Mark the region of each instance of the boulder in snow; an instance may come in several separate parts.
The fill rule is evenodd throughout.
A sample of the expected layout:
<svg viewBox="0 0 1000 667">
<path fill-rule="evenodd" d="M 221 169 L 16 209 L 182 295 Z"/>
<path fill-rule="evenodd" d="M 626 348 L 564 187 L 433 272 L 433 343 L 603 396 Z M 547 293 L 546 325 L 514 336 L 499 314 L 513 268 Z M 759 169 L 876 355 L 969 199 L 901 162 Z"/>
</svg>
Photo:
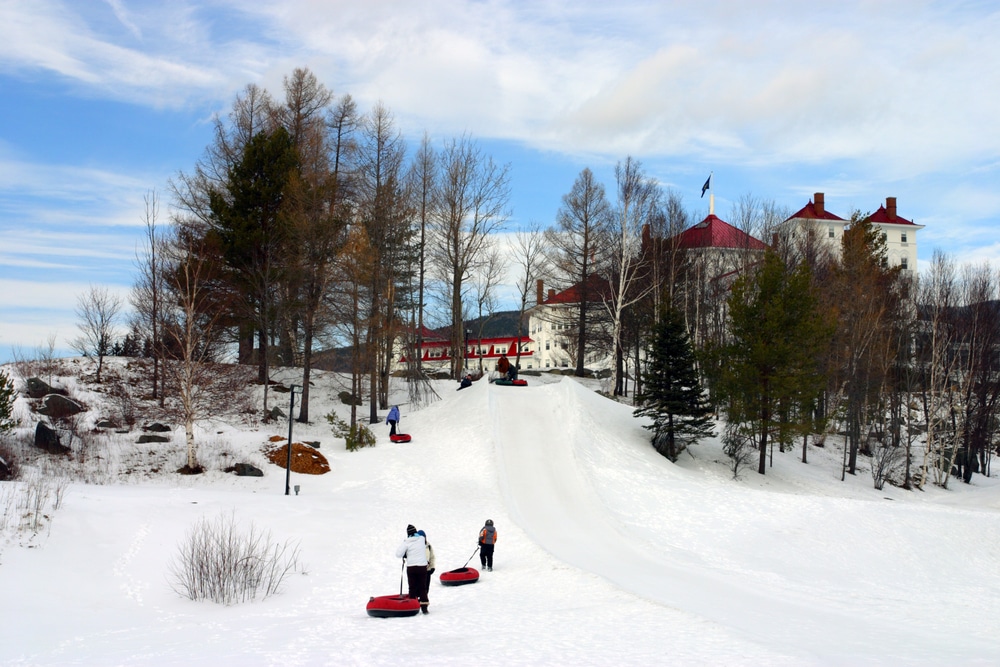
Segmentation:
<svg viewBox="0 0 1000 667">
<path fill-rule="evenodd" d="M 63 454 L 68 453 L 72 450 L 61 444 L 60 437 L 56 431 L 43 422 L 37 423 L 34 441 L 34 446 L 51 454 Z"/>
<path fill-rule="evenodd" d="M 61 419 L 75 415 L 84 411 L 84 407 L 80 404 L 72 399 L 60 394 L 48 394 L 43 400 L 43 405 L 38 408 L 37 412 L 49 417 L 51 419 Z"/>
<path fill-rule="evenodd" d="M 237 476 L 242 476 L 263 477 L 263 471 L 251 464 L 245 463 L 238 463 L 234 465 L 233 470 Z"/>
</svg>

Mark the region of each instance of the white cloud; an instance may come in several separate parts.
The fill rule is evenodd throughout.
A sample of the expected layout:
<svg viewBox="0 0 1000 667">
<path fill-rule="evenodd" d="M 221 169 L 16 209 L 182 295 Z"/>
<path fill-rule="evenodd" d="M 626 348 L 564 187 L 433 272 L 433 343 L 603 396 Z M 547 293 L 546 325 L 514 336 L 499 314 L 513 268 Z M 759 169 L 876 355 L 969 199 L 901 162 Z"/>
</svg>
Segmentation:
<svg viewBox="0 0 1000 667">
<path fill-rule="evenodd" d="M 112 10 L 115 16 L 123 26 L 127 28 L 137 40 L 142 38 L 142 32 L 138 25 L 135 24 L 131 17 L 122 0 L 105 0 Z"/>
<path fill-rule="evenodd" d="M 940 9 L 930 4 L 853 2 L 807 8 L 784 2 L 753 3 L 752 7 L 724 1 L 651 6 L 646 2 L 598 3 L 407 2 L 353 3 L 273 2 L 190 3 L 126 12 L 120 0 L 107 0 L 112 11 L 142 48 L 118 44 L 86 6 L 48 2 L 7 4 L 0 25 L 0 61 L 53 70 L 107 94 L 151 105 L 179 104 L 208 95 L 222 101 L 251 80 L 279 91 L 281 75 L 306 63 L 337 93 L 349 92 L 367 106 L 381 98 L 409 130 L 515 139 L 547 149 L 637 156 L 672 155 L 704 160 L 718 154 L 758 165 L 850 158 L 904 177 L 1000 152 L 1000 41 L 1000 16 L 984 8 Z"/>
<path fill-rule="evenodd" d="M 146 34 L 153 36 L 136 46 L 127 46 L 114 42 L 114 36 L 98 32 L 99 22 L 96 6 L 42 0 L 31 3 L 8 3 L 0 8 L 0 64 L 16 71 L 40 70 L 55 73 L 87 90 L 94 90 L 103 96 L 156 107 L 185 105 L 193 98 L 215 97 L 223 91 L 227 94 L 225 69 L 214 65 L 204 42 L 192 45 L 189 39 L 191 35 L 207 35 L 194 27 L 185 7 L 171 3 L 162 7 L 147 7 L 141 16 Z M 141 38 L 143 30 L 130 20 L 124 24 L 135 38 Z M 125 17 L 118 2 L 110 2 L 120 22 Z"/>
</svg>

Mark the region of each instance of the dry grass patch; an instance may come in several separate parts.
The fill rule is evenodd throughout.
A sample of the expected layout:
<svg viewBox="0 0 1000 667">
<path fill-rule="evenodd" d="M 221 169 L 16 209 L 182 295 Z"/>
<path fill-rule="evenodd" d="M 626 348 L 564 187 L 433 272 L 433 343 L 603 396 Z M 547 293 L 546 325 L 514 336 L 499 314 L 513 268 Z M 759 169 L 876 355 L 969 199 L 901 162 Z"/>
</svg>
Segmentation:
<svg viewBox="0 0 1000 667">
<path fill-rule="evenodd" d="M 318 475 L 330 472 L 330 465 L 323 455 L 315 449 L 301 443 L 292 443 L 291 458 L 291 470 L 297 473 Z M 288 446 L 274 447 L 265 448 L 264 453 L 270 462 L 284 469 L 288 459 Z"/>
</svg>

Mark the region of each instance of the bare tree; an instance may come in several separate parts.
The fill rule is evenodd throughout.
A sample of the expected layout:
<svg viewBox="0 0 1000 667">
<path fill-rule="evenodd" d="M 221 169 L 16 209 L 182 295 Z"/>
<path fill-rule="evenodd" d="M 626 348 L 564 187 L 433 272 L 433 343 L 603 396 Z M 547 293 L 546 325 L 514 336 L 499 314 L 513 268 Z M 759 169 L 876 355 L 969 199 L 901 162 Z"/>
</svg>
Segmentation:
<svg viewBox="0 0 1000 667">
<path fill-rule="evenodd" d="M 504 279 L 506 268 L 503 257 L 497 247 L 492 244 L 485 251 L 482 263 L 478 264 L 477 268 L 472 277 L 472 298 L 477 311 L 478 330 L 477 339 L 482 341 L 487 324 L 496 312 L 499 302 L 497 289 Z M 480 374 L 484 372 L 482 357 L 483 352 L 480 348 L 477 353 Z"/>
<path fill-rule="evenodd" d="M 438 275 L 444 286 L 451 329 L 451 372 L 454 379 L 460 375 L 464 357 L 462 353 L 464 345 L 463 301 L 467 281 L 484 257 L 491 234 L 501 228 L 509 216 L 510 182 L 509 165 L 499 165 L 490 157 L 485 155 L 477 144 L 466 135 L 450 142 L 441 154 L 440 192 L 432 217 L 433 242 L 430 253 Z"/>
<path fill-rule="evenodd" d="M 917 362 L 923 373 L 921 404 L 927 429 L 918 485 L 922 487 L 926 482 L 929 471 L 933 471 L 937 484 L 943 481 L 940 467 L 932 464 L 943 448 L 939 441 L 947 405 L 947 390 L 952 377 L 957 356 L 952 353 L 955 347 L 955 333 L 950 319 L 958 300 L 954 262 L 940 251 L 935 251 L 930 269 L 920 281 L 918 303 L 922 304 L 924 312 L 921 318 L 917 349 Z"/>
<path fill-rule="evenodd" d="M 202 471 L 198 463 L 194 429 L 196 421 L 211 411 L 217 410 L 220 404 L 232 401 L 234 393 L 245 387 L 247 378 L 240 376 L 241 367 L 226 367 L 215 363 L 217 324 L 224 311 L 218 308 L 209 280 L 211 267 L 204 249 L 196 248 L 197 241 L 178 227 L 165 261 L 165 286 L 169 292 L 169 323 L 165 330 L 178 357 L 169 361 L 168 366 L 177 388 L 180 415 L 185 427 L 187 461 L 184 472 L 194 473 Z"/>
<path fill-rule="evenodd" d="M 959 284 L 960 304 L 951 311 L 955 341 L 952 352 L 957 357 L 948 390 L 948 417 L 951 434 L 951 446 L 939 454 L 937 467 L 942 471 L 943 479 L 942 486 L 946 489 L 950 472 L 957 469 L 966 483 L 970 481 L 981 460 L 985 463 L 985 452 L 989 449 L 995 432 L 1000 384 L 997 379 L 997 350 L 1000 345 L 1000 317 L 996 304 L 997 282 L 995 274 L 988 264 L 967 265 L 963 267 Z"/>
<path fill-rule="evenodd" d="M 163 354 L 162 343 L 163 296 L 162 243 L 157 226 L 159 211 L 159 199 L 155 190 L 151 190 L 144 195 L 144 244 L 141 251 L 137 251 L 135 263 L 137 274 L 130 297 L 130 301 L 139 330 L 147 337 L 153 365 L 151 384 L 153 398 L 158 398 L 163 406 L 163 384 L 160 367 Z"/>
<path fill-rule="evenodd" d="M 413 349 L 408 356 L 415 359 L 417 374 L 421 373 L 424 322 L 425 288 L 426 282 L 427 238 L 431 214 L 437 192 L 438 171 L 437 156 L 430 142 L 429 137 L 426 132 L 407 175 L 409 183 L 407 188 L 413 198 L 412 207 L 416 216 L 418 231 L 417 247 L 416 297 L 411 326 L 415 332 Z"/>
<path fill-rule="evenodd" d="M 110 354 L 114 340 L 117 320 L 122 307 L 122 300 L 103 287 L 91 286 L 88 291 L 79 297 L 76 312 L 81 321 L 77 324 L 81 334 L 71 342 L 71 346 L 82 355 L 97 361 L 96 381 L 100 384 L 104 358 Z"/>
<path fill-rule="evenodd" d="M 653 287 L 645 272 L 646 268 L 640 265 L 642 229 L 648 222 L 656 204 L 658 190 L 642 171 L 641 163 L 628 156 L 624 162 L 619 162 L 615 170 L 618 196 L 612 224 L 614 241 L 610 255 L 611 297 L 605 304 L 612 321 L 612 335 L 615 359 L 612 381 L 615 395 L 623 395 L 624 389 L 623 314 L 628 307 L 644 298 Z"/>
<path fill-rule="evenodd" d="M 522 328 L 524 321 L 524 316 L 532 289 L 539 279 L 543 281 L 549 276 L 549 266 L 547 262 L 545 253 L 546 249 L 545 236 L 538 223 L 533 221 L 529 225 L 528 229 L 516 232 L 515 239 L 515 254 L 519 271 L 516 278 L 516 287 L 518 294 L 518 308 L 516 354 L 514 362 L 516 366 L 520 366 Z"/>
<path fill-rule="evenodd" d="M 286 287 L 289 291 L 285 300 L 291 307 L 284 309 L 284 337 L 287 348 L 284 356 L 302 367 L 302 390 L 298 421 L 309 422 L 310 382 L 314 342 L 318 328 L 322 325 L 324 296 L 332 283 L 336 255 L 343 243 L 346 220 L 338 172 L 340 151 L 345 139 L 341 134 L 331 143 L 329 117 L 334 97 L 308 69 L 297 69 L 284 81 L 286 101 L 278 113 L 280 121 L 289 133 L 298 158 L 297 167 L 288 181 L 286 215 L 290 222 L 289 263 L 293 265 Z M 336 127 L 343 129 L 349 120 L 340 115 Z"/>
<path fill-rule="evenodd" d="M 388 108 L 379 102 L 363 120 L 361 125 L 356 178 L 357 196 L 356 221 L 365 228 L 369 250 L 375 254 L 370 273 L 368 312 L 364 314 L 369 322 L 366 340 L 369 382 L 369 422 L 379 422 L 377 410 L 388 406 L 389 374 L 395 340 L 401 327 L 400 304 L 406 301 L 406 273 L 411 245 L 408 203 L 403 181 L 404 173 L 405 143 Z"/>
<path fill-rule="evenodd" d="M 584 169 L 578 176 L 569 193 L 563 196 L 554 227 L 546 232 L 546 242 L 553 255 L 553 264 L 565 287 L 576 285 L 579 295 L 577 307 L 568 310 L 575 320 L 571 325 L 576 334 L 571 349 L 576 350 L 576 376 L 584 376 L 586 354 L 592 345 L 592 309 L 607 296 L 599 292 L 594 277 L 599 275 L 597 263 L 606 257 L 609 240 L 608 231 L 611 218 L 611 210 L 605 194 L 604 186 L 597 181 L 590 169 Z"/>
<path fill-rule="evenodd" d="M 367 374 L 366 370 L 371 363 L 367 358 L 370 350 L 363 342 L 369 338 L 367 329 L 372 325 L 366 315 L 370 310 L 370 293 L 368 288 L 371 283 L 370 275 L 374 270 L 376 256 L 369 243 L 364 227 L 360 225 L 350 225 L 345 245 L 338 257 L 338 270 L 334 288 L 327 294 L 327 305 L 334 313 L 334 319 L 339 325 L 341 339 L 345 340 L 350 351 L 351 386 L 350 413 L 350 427 L 357 425 L 357 407 L 362 396 L 363 381 Z"/>
</svg>

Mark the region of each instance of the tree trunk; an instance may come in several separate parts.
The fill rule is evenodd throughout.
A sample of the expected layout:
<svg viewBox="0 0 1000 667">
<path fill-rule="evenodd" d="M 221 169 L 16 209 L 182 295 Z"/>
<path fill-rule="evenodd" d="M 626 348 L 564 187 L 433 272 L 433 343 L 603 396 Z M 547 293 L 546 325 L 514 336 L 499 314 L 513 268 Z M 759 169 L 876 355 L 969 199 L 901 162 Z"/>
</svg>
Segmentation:
<svg viewBox="0 0 1000 667">
<path fill-rule="evenodd" d="M 300 401 L 300 413 L 298 419 L 299 423 L 308 423 L 309 419 L 309 408 L 310 386 L 312 344 L 313 334 L 311 317 L 304 323 L 305 327 L 303 346 L 303 362 L 302 389 Z"/>
</svg>

